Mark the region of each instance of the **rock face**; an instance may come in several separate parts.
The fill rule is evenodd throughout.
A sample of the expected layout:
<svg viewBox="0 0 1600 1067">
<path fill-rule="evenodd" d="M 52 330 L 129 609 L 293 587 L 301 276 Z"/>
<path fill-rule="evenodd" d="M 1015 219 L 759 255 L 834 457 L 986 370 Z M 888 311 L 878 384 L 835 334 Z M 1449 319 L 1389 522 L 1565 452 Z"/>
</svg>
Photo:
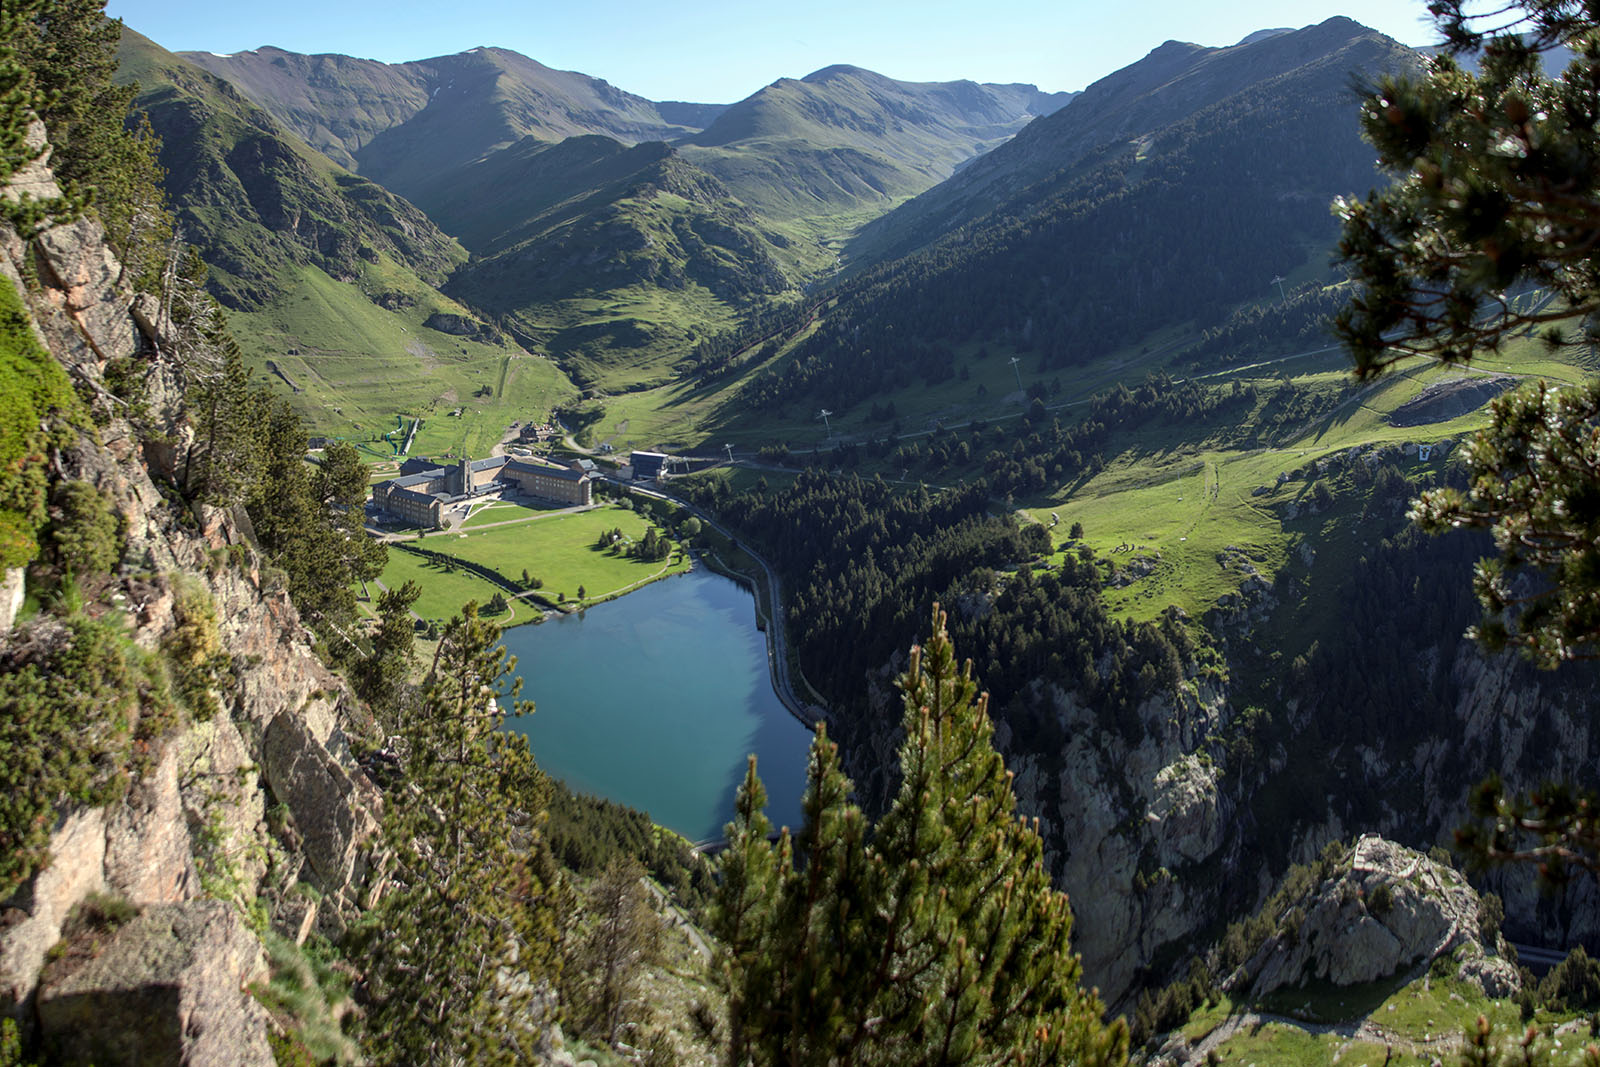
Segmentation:
<svg viewBox="0 0 1600 1067">
<path fill-rule="evenodd" d="M 1456 958 L 1462 976 L 1477 982 L 1488 996 L 1503 997 L 1515 992 L 1519 984 L 1516 966 L 1504 957 L 1497 931 L 1487 943 L 1479 921 L 1480 898 L 1460 873 L 1422 854 L 1375 836 L 1360 837 L 1345 863 L 1286 910 L 1284 923 L 1228 981 L 1231 988 L 1248 990 L 1252 999 L 1314 979 L 1345 987 L 1395 975 L 1446 954 Z"/>
<path fill-rule="evenodd" d="M 1139 708 L 1140 736 L 1135 741 L 1102 728 L 1093 713 L 1063 693 L 1054 694 L 1058 714 L 1069 739 L 1061 772 L 1051 781 L 1035 771 L 1036 758 L 1007 758 L 1016 771 L 1019 808 L 1040 812 L 1048 863 L 1071 898 L 1075 916 L 1074 947 L 1082 956 L 1085 977 L 1113 1001 L 1128 989 L 1141 965 L 1165 944 L 1189 936 L 1205 922 L 1211 902 L 1199 887 L 1173 875 L 1180 866 L 1209 859 L 1221 847 L 1229 806 L 1217 787 L 1214 768 L 1195 754 L 1204 736 L 1217 727 L 1226 705 L 1203 686 L 1175 701 L 1152 699 Z"/>
<path fill-rule="evenodd" d="M 275 1061 L 266 1038 L 268 1015 L 244 988 L 266 973 L 261 945 L 232 906 L 213 900 L 152 908 L 121 927 L 93 958 L 76 967 L 51 968 L 39 992 L 37 1010 L 43 1044 L 60 1060 L 103 1065 L 184 1064 L 195 1067 L 272 1067 Z"/>
<path fill-rule="evenodd" d="M 342 681 L 320 663 L 287 593 L 265 576 L 243 511 L 187 506 L 164 495 L 157 482 L 170 478 L 193 436 L 183 406 L 185 369 L 165 359 L 160 310 L 128 291 L 96 221 L 85 219 L 50 229 L 28 243 L 0 226 L 0 284 L 13 284 L 30 310 L 36 335 L 96 407 L 96 426 L 58 456 L 56 475 L 96 486 L 124 520 L 126 563 L 97 596 L 105 610 L 122 610 L 129 639 L 152 652 L 180 625 L 177 591 L 197 589 L 214 610 L 219 639 L 233 666 L 218 684 L 215 715 L 184 717 L 178 726 L 149 741 L 123 798 L 102 809 L 63 811 L 49 845 L 51 861 L 0 906 L 0 1010 L 59 1041 L 63 1054 L 103 1064 L 128 1062 L 270 1064 L 266 1014 L 239 990 L 261 970 L 261 946 L 235 906 L 260 899 L 286 936 L 302 940 L 313 922 L 337 931 L 365 898 L 380 800 L 346 744 L 348 698 Z M 39 986 L 41 969 L 74 908 L 94 892 L 146 909 L 95 961 Z M 104 370 L 110 360 L 135 360 L 145 381 L 146 424 L 136 429 L 107 398 Z M 19 571 L 0 585 L 0 646 L 11 639 Z M 21 174 L 32 196 L 49 196 L 54 188 L 48 168 L 38 161 Z M 319 900 L 315 909 L 284 907 L 285 900 Z"/>
</svg>

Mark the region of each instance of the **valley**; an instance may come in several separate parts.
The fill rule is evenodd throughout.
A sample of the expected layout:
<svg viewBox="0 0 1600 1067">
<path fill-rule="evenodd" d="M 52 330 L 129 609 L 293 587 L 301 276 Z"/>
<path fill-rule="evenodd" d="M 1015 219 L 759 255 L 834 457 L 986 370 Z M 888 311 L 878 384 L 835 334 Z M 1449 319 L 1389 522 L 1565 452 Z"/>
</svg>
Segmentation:
<svg viewBox="0 0 1600 1067">
<path fill-rule="evenodd" d="M 0 818 L 0 1053 L 120 1063 L 121 1024 L 69 1022 L 77 982 L 122 1005 L 105 972 L 158 958 L 131 942 L 203 925 L 222 975 L 171 980 L 213 992 L 171 1047 L 236 1033 L 237 1062 L 863 1063 L 1380 1064 L 1591 1062 L 1600 1001 L 1600 843 L 1593 831 L 1600 521 L 1591 129 L 1571 117 L 1600 102 L 1600 27 L 1590 15 L 1529 14 L 1578 72 L 1561 81 L 1537 47 L 1497 40 L 1467 72 L 1342 15 L 1212 46 L 1170 40 L 1070 93 L 1009 81 L 908 81 L 837 62 L 724 102 L 658 101 L 494 44 L 403 63 L 287 50 L 177 51 L 65 0 L 30 0 L 1 36 L 0 241 L 0 378 L 0 767 L 15 809 Z"/>
<path fill-rule="evenodd" d="M 1408 418 L 1394 414 L 1427 390 L 1456 380 L 1584 382 L 1584 356 L 1553 358 L 1528 338 L 1461 370 L 1418 361 L 1357 384 L 1325 324 L 1349 289 L 1327 262 L 1336 231 L 1327 203 L 1377 178 L 1350 106 L 1349 77 L 1413 66 L 1415 54 L 1345 18 L 1220 49 L 1170 43 L 1080 93 L 1049 96 L 1019 87 L 900 83 L 852 66 L 778 82 L 733 105 L 667 112 L 635 96 L 604 112 L 585 102 L 612 90 L 495 49 L 397 67 L 275 52 L 172 57 L 208 69 L 327 157 L 415 202 L 469 257 L 423 287 L 381 258 L 336 277 L 308 262 L 270 302 L 233 312 L 253 366 L 271 359 L 311 431 L 358 441 L 372 460 L 395 447 L 375 437 L 421 417 L 411 455 L 479 456 L 515 422 L 555 418 L 605 475 L 637 449 L 700 457 L 713 469 L 656 486 L 715 515 L 771 562 L 784 584 L 790 666 L 813 683 L 868 806 L 885 801 L 882 707 L 862 692 L 933 599 L 960 605 L 957 640 L 973 643 L 1024 805 L 1040 815 L 1048 862 L 1095 932 L 1080 944 L 1092 979 L 1114 999 L 1134 995 L 1168 955 L 1331 836 L 1374 827 L 1424 845 L 1449 835 L 1445 800 L 1420 819 L 1342 793 L 1323 770 L 1324 798 L 1284 771 L 1235 764 L 1269 734 L 1293 768 L 1314 757 L 1304 717 L 1339 697 L 1304 691 L 1274 664 L 1315 677 L 1329 648 L 1352 641 L 1337 621 L 1353 572 L 1396 550 L 1411 495 L 1458 479 L 1460 443 L 1490 423 L 1485 399 Z M 514 613 L 628 585 L 543 537 L 555 524 L 542 520 L 428 539 L 428 551 L 513 579 L 525 568 L 544 588 L 512 602 Z M 1156 827 L 1128 830 L 1194 759 L 1211 760 L 1198 785 L 1209 820 L 1271 804 L 1258 827 L 1175 846 Z M 1392 751 L 1433 734 L 1405 716 L 1396 736 L 1349 737 L 1331 765 L 1397 789 Z M 495 586 L 392 551 L 386 584 L 419 578 L 435 626 L 458 600 Z M 1462 655 L 1466 616 L 1436 610 L 1417 651 L 1437 664 Z M 1125 901 L 1082 900 L 1088 885 L 1138 883 Z M 1074 746 L 1091 722 L 1109 731 L 1092 758 Z M 1199 879 L 1177 902 L 1164 877 Z M 1567 938 L 1600 932 L 1575 914 Z M 1129 758 L 1145 769 L 1129 782 L 1115 766 Z M 1052 622 L 1068 602 L 1087 616 Z"/>
</svg>

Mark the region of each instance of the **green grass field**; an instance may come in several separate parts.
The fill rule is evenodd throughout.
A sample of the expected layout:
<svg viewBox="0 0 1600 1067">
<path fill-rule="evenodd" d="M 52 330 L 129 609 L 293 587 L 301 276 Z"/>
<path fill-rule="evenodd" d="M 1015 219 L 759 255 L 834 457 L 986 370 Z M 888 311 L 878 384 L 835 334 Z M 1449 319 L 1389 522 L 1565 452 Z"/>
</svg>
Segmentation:
<svg viewBox="0 0 1600 1067">
<path fill-rule="evenodd" d="M 552 597 L 561 592 L 567 600 L 575 599 L 581 585 L 589 601 L 614 596 L 639 583 L 666 573 L 676 573 L 688 569 L 688 561 L 678 556 L 668 563 L 638 561 L 594 547 L 600 533 L 619 527 L 628 539 L 642 539 L 648 527 L 645 518 L 621 506 L 608 506 L 585 512 L 552 515 L 511 526 L 427 538 L 426 548 L 486 566 L 515 579 L 524 569 L 544 582 L 543 592 Z"/>
<path fill-rule="evenodd" d="M 1173 603 L 1192 615 L 1201 615 L 1249 579 L 1251 569 L 1270 582 L 1303 543 L 1319 553 L 1349 542 L 1348 517 L 1314 521 L 1306 516 L 1303 498 L 1311 483 L 1305 478 L 1281 479 L 1328 456 L 1351 449 L 1456 439 L 1487 424 L 1487 406 L 1448 420 L 1417 426 L 1390 426 L 1386 416 L 1430 385 L 1449 378 L 1486 373 L 1415 361 L 1374 383 L 1352 385 L 1343 369 L 1314 369 L 1291 379 L 1297 390 L 1325 390 L 1333 404 L 1296 426 L 1279 428 L 1272 443 L 1255 448 L 1208 448 L 1192 426 L 1147 426 L 1116 438 L 1103 471 L 1088 480 L 1023 503 L 1025 515 L 1048 526 L 1060 546 L 1074 523 L 1083 523 L 1085 543 L 1121 568 L 1136 560 L 1155 561 L 1149 575 L 1106 591 L 1107 603 L 1126 617 L 1149 620 Z M 1491 372 L 1541 376 L 1558 381 L 1580 380 L 1584 373 L 1527 348 L 1504 356 Z M 1258 418 L 1282 383 L 1277 377 L 1242 379 L 1260 389 L 1262 399 L 1233 439 L 1249 438 L 1251 420 Z M 1414 454 L 1397 459 L 1403 474 L 1442 472 L 1446 459 L 1417 460 Z"/>
<path fill-rule="evenodd" d="M 390 589 L 397 589 L 407 580 L 416 581 L 422 592 L 412 611 L 424 619 L 445 620 L 458 614 L 465 603 L 475 600 L 481 606 L 487 604 L 496 592 L 504 592 L 498 586 L 468 571 L 463 570 L 447 571 L 442 565 L 398 549 L 391 549 L 380 581 Z M 504 625 L 527 621 L 538 609 L 519 603 L 512 603 L 512 614 L 496 616 L 494 620 Z"/>
<path fill-rule="evenodd" d="M 312 267 L 301 268 L 291 287 L 263 311 L 229 315 L 256 382 L 287 398 L 314 434 L 345 438 L 362 445 L 370 459 L 394 454 L 392 446 L 379 438 L 399 428 L 397 417 L 424 419 L 410 455 L 486 455 L 511 422 L 545 417 L 558 403 L 576 396 L 576 390 L 553 362 L 510 345 L 494 345 L 429 329 L 422 323 L 435 312 L 468 315 L 467 311 L 384 262 L 367 266 L 357 282 L 341 282 Z M 402 293 L 416 303 L 390 311 L 372 301 L 368 293 Z M 394 444 L 403 443 L 403 434 L 393 435 Z"/>
<path fill-rule="evenodd" d="M 506 500 L 497 500 L 478 507 L 461 526 L 466 529 L 480 528 L 487 525 L 533 518 L 547 514 L 552 511 L 561 509 L 564 505 L 553 503 L 546 506 L 528 505 Z"/>
<path fill-rule="evenodd" d="M 1282 989 L 1261 1004 L 1242 1006 L 1226 999 L 1213 1006 L 1196 1011 L 1181 1032 L 1193 1047 L 1215 1034 L 1227 1035 L 1214 1047 L 1219 1063 L 1321 1067 L 1336 1062 L 1345 1067 L 1424 1067 L 1436 1061 L 1455 1062 L 1463 1036 L 1483 1014 L 1504 1038 L 1520 1037 L 1524 1029 L 1514 1002 L 1487 1000 L 1475 986 L 1450 978 L 1432 977 L 1403 982 L 1388 980 L 1354 988 Z M 1586 1025 L 1581 1035 L 1565 1035 L 1562 1045 L 1575 1054 L 1587 1039 Z M 1276 1017 L 1243 1023 L 1245 1010 L 1262 1012 Z M 1569 1022 L 1571 1018 L 1538 1020 L 1546 1026 Z M 1581 1062 L 1556 1058 L 1555 1063 Z"/>
</svg>

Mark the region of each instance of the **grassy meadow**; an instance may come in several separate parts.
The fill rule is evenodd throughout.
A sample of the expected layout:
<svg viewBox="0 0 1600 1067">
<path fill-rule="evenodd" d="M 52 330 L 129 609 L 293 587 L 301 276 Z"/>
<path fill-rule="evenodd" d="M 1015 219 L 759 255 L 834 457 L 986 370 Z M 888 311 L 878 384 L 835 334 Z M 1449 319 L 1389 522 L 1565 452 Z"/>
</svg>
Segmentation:
<svg viewBox="0 0 1600 1067">
<path fill-rule="evenodd" d="M 464 308 L 419 285 L 386 263 L 368 265 L 357 282 L 341 282 L 312 267 L 299 268 L 294 284 L 262 311 L 229 315 L 256 382 L 287 398 L 314 434 L 348 438 L 372 460 L 394 455 L 394 447 L 379 438 L 386 433 L 399 446 L 414 417 L 424 421 L 411 449 L 411 455 L 486 455 L 511 422 L 546 417 L 553 407 L 577 393 L 554 363 L 509 344 L 490 344 L 429 329 L 422 324 L 435 312 L 468 316 Z M 390 311 L 374 302 L 368 293 L 399 293 L 416 303 Z M 316 347 L 302 339 L 314 335 L 320 340 Z"/>
</svg>

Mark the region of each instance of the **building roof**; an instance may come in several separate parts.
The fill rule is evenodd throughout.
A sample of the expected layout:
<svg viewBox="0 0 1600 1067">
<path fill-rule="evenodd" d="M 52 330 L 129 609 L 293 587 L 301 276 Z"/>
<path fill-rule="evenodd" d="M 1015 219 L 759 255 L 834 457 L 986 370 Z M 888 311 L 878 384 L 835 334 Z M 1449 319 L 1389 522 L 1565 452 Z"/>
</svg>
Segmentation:
<svg viewBox="0 0 1600 1067">
<path fill-rule="evenodd" d="M 508 458 L 504 456 L 494 456 L 470 462 L 470 469 L 474 472 L 480 472 L 485 470 L 498 469 L 508 463 Z"/>
<path fill-rule="evenodd" d="M 390 480 L 387 484 L 394 490 L 404 489 L 409 490 L 413 487 L 425 484 L 439 478 L 445 477 L 447 473 L 442 467 L 407 475 Z"/>
<path fill-rule="evenodd" d="M 507 469 L 520 472 L 541 474 L 571 481 L 580 481 L 587 477 L 585 473 L 569 468 L 536 460 L 530 457 L 513 459 L 507 463 Z"/>
</svg>

